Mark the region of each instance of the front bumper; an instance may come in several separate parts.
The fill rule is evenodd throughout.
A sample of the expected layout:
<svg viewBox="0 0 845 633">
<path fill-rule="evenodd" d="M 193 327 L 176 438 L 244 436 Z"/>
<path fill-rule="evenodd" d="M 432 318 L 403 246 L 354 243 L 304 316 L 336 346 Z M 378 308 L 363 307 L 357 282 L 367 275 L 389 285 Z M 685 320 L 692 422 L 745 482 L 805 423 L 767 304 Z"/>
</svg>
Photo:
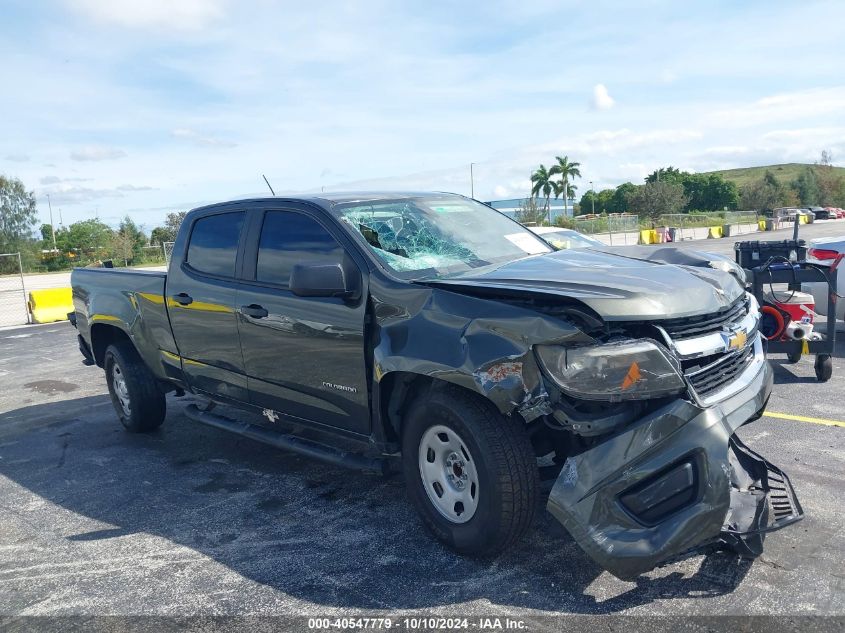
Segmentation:
<svg viewBox="0 0 845 633">
<path fill-rule="evenodd" d="M 548 509 L 597 563 L 619 578 L 630 579 L 667 561 L 711 545 L 729 546 L 745 556 L 760 555 L 764 534 L 801 519 L 803 513 L 786 475 L 734 438 L 735 429 L 761 415 L 772 389 L 772 369 L 764 361 L 748 379 L 745 389 L 705 409 L 684 400 L 677 400 L 630 425 L 624 432 L 575 457 L 567 460 L 549 496 Z"/>
</svg>

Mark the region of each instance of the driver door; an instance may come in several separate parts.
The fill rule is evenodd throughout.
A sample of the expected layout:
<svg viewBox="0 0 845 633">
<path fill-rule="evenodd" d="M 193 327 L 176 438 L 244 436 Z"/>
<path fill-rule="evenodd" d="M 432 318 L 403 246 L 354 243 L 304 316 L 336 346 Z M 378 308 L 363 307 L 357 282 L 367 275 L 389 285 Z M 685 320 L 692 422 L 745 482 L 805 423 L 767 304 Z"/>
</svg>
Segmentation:
<svg viewBox="0 0 845 633">
<path fill-rule="evenodd" d="M 284 208 L 266 210 L 261 218 L 257 248 L 245 256 L 244 277 L 238 287 L 236 305 L 240 341 L 247 378 L 250 401 L 253 405 L 289 416 L 361 434 L 369 433 L 369 403 L 364 345 L 365 291 L 352 303 L 339 297 L 302 297 L 294 295 L 287 286 L 294 264 L 343 262 L 354 265 L 336 233 L 320 218 L 304 209 Z"/>
</svg>

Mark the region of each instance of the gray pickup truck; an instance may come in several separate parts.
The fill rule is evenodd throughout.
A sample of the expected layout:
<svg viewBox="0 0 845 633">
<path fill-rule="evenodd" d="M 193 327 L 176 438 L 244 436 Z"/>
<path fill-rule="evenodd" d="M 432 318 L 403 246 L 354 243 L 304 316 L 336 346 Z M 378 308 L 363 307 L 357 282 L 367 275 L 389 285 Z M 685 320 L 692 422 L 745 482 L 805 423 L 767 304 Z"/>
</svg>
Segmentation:
<svg viewBox="0 0 845 633">
<path fill-rule="evenodd" d="M 786 475 L 740 442 L 734 431 L 762 415 L 773 384 L 754 300 L 745 290 L 742 270 L 725 259 L 670 249 L 609 251 L 598 248 L 559 251 L 524 227 L 479 202 L 451 194 L 380 193 L 244 200 L 203 207 L 188 213 L 177 238 L 167 273 L 77 268 L 72 275 L 75 321 L 85 362 L 102 366 L 117 415 L 129 432 L 154 431 L 165 418 L 166 392 L 191 393 L 196 401 L 184 409 L 189 418 L 270 444 L 348 466 L 403 473 L 411 501 L 432 533 L 460 553 L 488 556 L 501 552 L 527 531 L 542 495 L 551 513 L 594 560 L 620 578 L 631 578 L 667 561 L 711 548 L 730 548 L 749 558 L 760 554 L 764 534 L 801 519 L 802 511 Z M 244 411 L 228 417 L 212 410 L 216 404 L 234 405 Z"/>
</svg>

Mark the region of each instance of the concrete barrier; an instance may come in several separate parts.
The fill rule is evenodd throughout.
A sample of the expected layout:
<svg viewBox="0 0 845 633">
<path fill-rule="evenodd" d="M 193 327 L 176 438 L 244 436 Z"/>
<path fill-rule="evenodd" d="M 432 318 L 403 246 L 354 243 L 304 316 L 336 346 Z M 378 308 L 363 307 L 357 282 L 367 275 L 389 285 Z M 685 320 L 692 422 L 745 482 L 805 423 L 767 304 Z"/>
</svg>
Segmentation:
<svg viewBox="0 0 845 633">
<path fill-rule="evenodd" d="M 48 323 L 58 321 L 67 320 L 67 314 L 73 311 L 72 293 L 71 288 L 52 288 L 54 289 L 33 290 L 29 292 L 28 309 L 34 323 Z"/>
<path fill-rule="evenodd" d="M 641 230 L 640 233 L 639 244 L 655 244 L 659 242 L 657 231 L 653 229 L 647 229 L 645 230 Z"/>
</svg>

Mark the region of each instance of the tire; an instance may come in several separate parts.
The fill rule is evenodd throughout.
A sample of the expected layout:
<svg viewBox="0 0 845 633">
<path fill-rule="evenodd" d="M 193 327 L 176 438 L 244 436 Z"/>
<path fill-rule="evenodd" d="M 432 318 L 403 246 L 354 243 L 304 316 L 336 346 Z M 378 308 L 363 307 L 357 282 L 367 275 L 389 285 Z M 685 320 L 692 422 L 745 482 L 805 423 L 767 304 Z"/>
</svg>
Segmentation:
<svg viewBox="0 0 845 633">
<path fill-rule="evenodd" d="M 413 402 L 404 420 L 402 439 L 402 469 L 411 501 L 427 527 L 437 538 L 459 553 L 483 557 L 494 556 L 512 545 L 529 529 L 538 504 L 540 485 L 536 458 L 523 423 L 502 416 L 488 401 L 457 387 L 448 386 L 431 390 Z M 459 478 L 463 478 L 463 489 L 457 489 Z M 437 503 L 438 491 L 436 483 L 440 486 L 441 498 Z M 453 502 L 460 496 L 460 506 Z"/>
<path fill-rule="evenodd" d="M 817 354 L 814 365 L 816 377 L 819 382 L 826 382 L 831 378 L 833 369 L 831 355 L 825 354 Z"/>
<path fill-rule="evenodd" d="M 802 357 L 802 352 L 800 349 L 797 351 L 791 351 L 787 353 L 787 358 L 790 363 L 796 363 L 800 361 Z"/>
<path fill-rule="evenodd" d="M 127 342 L 121 342 L 110 345 L 105 351 L 104 365 L 109 393 L 114 407 L 119 419 L 127 431 L 135 433 L 149 432 L 158 428 L 163 422 L 166 412 L 166 403 L 165 396 L 154 377 L 133 346 Z"/>
</svg>

